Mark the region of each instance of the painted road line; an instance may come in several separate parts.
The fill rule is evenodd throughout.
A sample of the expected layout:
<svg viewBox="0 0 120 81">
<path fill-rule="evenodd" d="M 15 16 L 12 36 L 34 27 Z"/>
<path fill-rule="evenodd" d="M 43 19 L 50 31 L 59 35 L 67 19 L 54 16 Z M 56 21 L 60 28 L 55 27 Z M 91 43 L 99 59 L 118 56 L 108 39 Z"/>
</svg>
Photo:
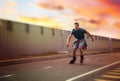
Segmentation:
<svg viewBox="0 0 120 81">
<path fill-rule="evenodd" d="M 112 81 L 114 80 L 110 80 L 106 79 L 108 80 L 104 79 L 96 79 L 93 81 Z"/>
<path fill-rule="evenodd" d="M 9 75 L 0 76 L 0 78 L 7 78 L 13 76 L 13 74 L 9 74 Z"/>
<path fill-rule="evenodd" d="M 0 61 L 0 63 L 4 62 L 8 62 L 15 61 L 24 60 L 35 59 L 42 58 L 40 57 L 32 57 L 30 58 L 22 58 L 16 59 L 6 60 Z"/>
<path fill-rule="evenodd" d="M 43 68 L 46 69 L 50 69 L 54 67 L 49 66 L 47 67 Z"/>
<path fill-rule="evenodd" d="M 118 79 L 120 80 L 120 76 L 118 75 L 109 75 L 105 74 L 105 75 L 100 76 L 106 78 Z"/>
<path fill-rule="evenodd" d="M 113 63 L 107 65 L 99 68 L 85 73 L 74 77 L 66 80 L 64 81 L 73 81 L 80 78 L 93 73 L 101 70 L 109 67 L 117 64 L 120 63 L 120 59 L 119 61 L 117 61 Z"/>
<path fill-rule="evenodd" d="M 120 73 L 116 72 L 107 72 L 107 74 L 116 75 L 120 75 Z"/>
</svg>

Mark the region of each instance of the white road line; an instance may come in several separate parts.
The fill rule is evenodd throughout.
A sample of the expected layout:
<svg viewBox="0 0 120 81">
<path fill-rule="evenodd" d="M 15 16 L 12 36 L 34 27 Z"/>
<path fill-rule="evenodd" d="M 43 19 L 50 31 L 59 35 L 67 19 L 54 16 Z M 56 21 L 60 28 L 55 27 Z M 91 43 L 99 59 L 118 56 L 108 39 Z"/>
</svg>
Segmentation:
<svg viewBox="0 0 120 81">
<path fill-rule="evenodd" d="M 0 78 L 5 78 L 13 76 L 13 74 L 9 74 L 9 75 L 0 76 Z"/>
<path fill-rule="evenodd" d="M 90 74 L 101 70 L 109 67 L 117 64 L 120 63 L 120 59 L 119 61 L 117 61 L 108 65 L 104 66 L 99 68 L 85 73 L 74 77 L 66 80 L 64 81 L 73 81 L 77 79 Z"/>
<path fill-rule="evenodd" d="M 54 67 L 49 66 L 47 67 L 43 68 L 46 69 L 50 69 Z"/>
<path fill-rule="evenodd" d="M 0 61 L 1 62 L 8 62 L 15 61 L 24 60 L 31 59 L 31 58 L 18 58 L 20 59 L 16 59 L 6 60 Z M 32 58 L 33 59 L 42 58 L 40 57 L 32 57 Z"/>
<path fill-rule="evenodd" d="M 90 59 L 86 59 L 86 61 L 90 61 Z"/>
</svg>

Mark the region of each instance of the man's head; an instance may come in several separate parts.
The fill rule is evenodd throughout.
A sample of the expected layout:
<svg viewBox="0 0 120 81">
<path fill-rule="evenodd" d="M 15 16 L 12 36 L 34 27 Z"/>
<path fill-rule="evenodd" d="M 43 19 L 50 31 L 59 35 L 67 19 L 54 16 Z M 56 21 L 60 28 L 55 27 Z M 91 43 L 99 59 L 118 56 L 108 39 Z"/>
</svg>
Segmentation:
<svg viewBox="0 0 120 81">
<path fill-rule="evenodd" d="M 79 23 L 75 22 L 77 23 L 74 23 L 76 29 L 80 28 L 79 27 Z"/>
</svg>

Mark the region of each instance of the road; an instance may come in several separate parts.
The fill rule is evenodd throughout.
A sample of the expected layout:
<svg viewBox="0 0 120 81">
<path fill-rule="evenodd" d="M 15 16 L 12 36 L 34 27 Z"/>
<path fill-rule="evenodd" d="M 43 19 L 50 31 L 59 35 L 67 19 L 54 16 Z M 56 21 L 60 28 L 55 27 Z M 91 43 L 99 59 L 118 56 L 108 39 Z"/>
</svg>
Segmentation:
<svg viewBox="0 0 120 81">
<path fill-rule="evenodd" d="M 115 69 L 118 69 L 119 71 L 118 73 L 120 74 L 120 52 L 117 52 L 113 53 L 98 54 L 94 55 L 86 55 L 85 57 L 85 61 L 83 65 L 82 66 L 79 62 L 79 57 L 77 57 L 77 60 L 75 64 L 69 64 L 69 62 L 71 59 L 70 57 L 66 58 L 55 59 L 51 60 L 41 61 L 27 63 L 12 65 L 1 67 L 0 68 L 0 81 L 99 81 L 98 78 L 99 80 L 101 76 L 107 74 L 105 73 L 110 71 L 110 72 Z M 104 69 L 106 68 L 101 69 L 100 68 L 104 67 L 105 66 L 110 67 L 109 69 Z M 100 72 L 95 71 L 95 70 L 99 69 L 101 70 L 100 71 Z M 119 80 L 119 77 L 118 79 L 114 79 L 115 81 Z M 87 73 L 91 72 L 88 76 Z M 80 75 L 84 75 L 83 77 Z M 93 72 L 92 72 L 90 71 L 94 71 Z M 69 80 L 72 79 L 74 80 Z M 103 81 L 105 81 L 104 79 Z M 112 64 L 114 65 L 111 65 Z M 89 76 L 90 75 L 92 76 Z M 94 76 L 95 75 L 97 76 Z"/>
<path fill-rule="evenodd" d="M 94 74 L 94 77 L 90 77 L 83 80 L 85 81 L 89 81 L 87 80 L 92 81 L 120 81 L 120 63 L 117 67 L 116 65 L 115 67 L 103 72 L 99 73 L 98 72 L 95 76 Z M 79 79 L 77 80 L 79 81 Z"/>
</svg>

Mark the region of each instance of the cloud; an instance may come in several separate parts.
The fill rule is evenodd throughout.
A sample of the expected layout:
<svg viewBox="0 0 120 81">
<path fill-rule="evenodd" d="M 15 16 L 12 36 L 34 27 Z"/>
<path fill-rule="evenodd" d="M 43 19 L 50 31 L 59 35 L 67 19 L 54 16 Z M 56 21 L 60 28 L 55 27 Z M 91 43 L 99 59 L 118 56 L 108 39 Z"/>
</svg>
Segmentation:
<svg viewBox="0 0 120 81">
<path fill-rule="evenodd" d="M 17 3 L 15 1 L 11 0 L 4 0 L 2 3 L 2 4 L 4 7 L 13 8 L 17 6 Z"/>
<path fill-rule="evenodd" d="M 106 0 L 107 2 L 115 6 L 120 6 L 120 0 Z"/>
<path fill-rule="evenodd" d="M 120 21 L 118 21 L 114 23 L 115 28 L 119 28 L 120 31 Z"/>
<path fill-rule="evenodd" d="M 32 17 L 20 16 L 19 19 L 19 21 L 26 22 L 26 23 L 30 23 L 38 25 L 40 25 L 52 28 L 61 29 L 59 27 L 59 23 L 58 22 L 46 17 L 42 17 L 38 18 Z"/>
<path fill-rule="evenodd" d="M 100 2 L 104 4 L 104 9 L 106 9 L 102 11 L 108 13 L 111 15 L 112 15 L 112 16 L 117 18 L 118 16 L 120 19 L 120 14 L 119 16 L 120 12 L 120 0 L 99 0 Z"/>
<path fill-rule="evenodd" d="M 41 8 L 48 9 L 63 10 L 65 8 L 61 5 L 63 4 L 61 4 L 56 3 L 55 5 L 55 2 L 47 0 L 47 1 L 42 2 L 44 1 L 40 2 L 42 1 L 38 2 L 40 1 L 36 2 L 36 5 Z"/>
</svg>

